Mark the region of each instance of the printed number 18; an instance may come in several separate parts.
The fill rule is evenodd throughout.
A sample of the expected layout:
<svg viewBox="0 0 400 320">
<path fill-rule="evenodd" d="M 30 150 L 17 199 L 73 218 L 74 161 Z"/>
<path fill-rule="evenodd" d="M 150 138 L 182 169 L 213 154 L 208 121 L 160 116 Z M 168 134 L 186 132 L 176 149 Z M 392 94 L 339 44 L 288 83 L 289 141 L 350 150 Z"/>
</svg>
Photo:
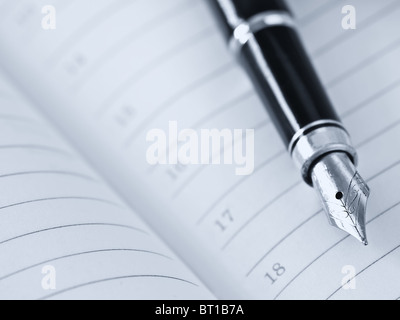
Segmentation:
<svg viewBox="0 0 400 320">
<path fill-rule="evenodd" d="M 280 263 L 276 263 L 272 268 L 273 272 L 271 276 L 271 273 L 266 273 L 265 278 L 266 278 L 270 280 L 272 285 L 278 280 L 278 278 L 282 276 L 286 271 L 285 267 L 283 267 Z"/>
</svg>

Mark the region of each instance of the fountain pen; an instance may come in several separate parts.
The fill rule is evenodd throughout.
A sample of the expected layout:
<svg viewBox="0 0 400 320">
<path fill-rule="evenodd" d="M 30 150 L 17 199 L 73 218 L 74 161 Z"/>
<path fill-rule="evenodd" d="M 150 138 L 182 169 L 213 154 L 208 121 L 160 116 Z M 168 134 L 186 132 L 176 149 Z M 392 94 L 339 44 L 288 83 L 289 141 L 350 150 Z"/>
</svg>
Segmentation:
<svg viewBox="0 0 400 320">
<path fill-rule="evenodd" d="M 296 29 L 293 16 L 283 0 L 208 0 L 213 12 L 230 47 L 248 74 L 297 167 L 298 167 L 305 182 L 315 189 L 318 194 L 330 224 L 348 233 L 367 245 L 366 226 L 366 206 L 370 191 L 366 183 L 357 171 L 357 153 L 351 143 L 350 136 L 341 122 L 306 52 Z"/>
</svg>

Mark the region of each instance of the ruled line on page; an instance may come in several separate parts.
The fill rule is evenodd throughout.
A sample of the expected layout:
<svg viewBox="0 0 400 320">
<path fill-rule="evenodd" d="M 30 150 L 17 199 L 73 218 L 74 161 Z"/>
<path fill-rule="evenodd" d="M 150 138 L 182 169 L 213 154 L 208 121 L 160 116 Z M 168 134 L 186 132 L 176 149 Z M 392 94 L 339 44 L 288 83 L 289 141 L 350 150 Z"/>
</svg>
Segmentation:
<svg viewBox="0 0 400 320">
<path fill-rule="evenodd" d="M 16 236 L 15 237 L 0 241 L 0 246 L 5 244 L 19 239 L 28 237 L 30 236 L 48 232 L 64 229 L 73 229 L 85 227 L 107 227 L 127 229 L 135 231 L 143 234 L 148 235 L 148 233 L 142 229 L 127 225 L 116 224 L 108 223 L 79 223 L 81 224 L 76 224 L 57 226 L 50 228 L 43 229 L 31 232 Z"/>
<path fill-rule="evenodd" d="M 318 257 L 314 259 L 304 268 L 292 278 L 274 298 L 274 300 L 277 300 L 288 287 L 303 273 L 307 270 L 316 262 L 326 254 L 330 251 L 336 247 L 341 243 L 347 239 L 350 238 L 350 235 L 343 238 L 339 241 L 334 244 L 327 249 L 322 252 Z M 387 213 L 389 212 L 400 205 L 400 202 L 397 202 L 397 203 L 384 211 L 366 223 L 367 226 L 383 216 Z"/>
<path fill-rule="evenodd" d="M 222 250 L 226 249 L 232 242 L 233 240 L 237 238 L 239 234 L 243 232 L 247 226 L 251 223 L 259 216 L 267 210 L 270 206 L 281 198 L 295 188 L 300 186 L 304 181 L 299 181 L 292 185 L 287 189 L 274 198 L 248 219 L 245 223 L 241 225 L 238 229 L 225 243 L 222 247 Z M 399 125 L 400 125 L 400 119 L 393 124 L 367 138 L 363 141 L 355 146 L 356 149 L 359 149 L 364 146 L 378 138 L 385 133 Z"/>
<path fill-rule="evenodd" d="M 362 21 L 358 23 L 358 29 L 363 30 L 364 27 L 367 26 L 369 27 L 379 22 L 383 18 L 387 15 L 400 8 L 400 1 L 395 1 L 390 4 L 382 9 L 376 12 L 369 17 Z M 311 55 L 314 59 L 316 59 L 330 51 L 336 46 L 341 43 L 357 35 L 357 33 L 341 33 L 333 39 L 319 48 L 314 51 Z"/>
<path fill-rule="evenodd" d="M 198 285 L 190 281 L 180 278 L 164 275 L 130 275 L 126 276 L 118 276 L 120 277 L 107 278 L 89 282 L 81 284 L 65 289 L 43 297 L 38 300 L 45 300 L 56 297 L 56 296 L 75 290 L 85 287 L 107 282 L 125 280 L 130 279 L 145 278 L 162 279 L 167 280 L 171 280 L 185 283 L 193 286 L 198 287 Z"/>
<path fill-rule="evenodd" d="M 198 121 L 189 127 L 195 130 L 199 130 L 208 122 L 214 119 L 219 115 L 220 115 L 226 111 L 231 109 L 253 97 L 254 97 L 254 91 L 250 90 L 222 104 L 214 109 L 203 117 L 198 120 Z M 155 165 L 149 168 L 148 172 L 151 173 L 157 170 L 161 166 Z M 160 155 L 166 155 L 169 151 L 169 146 L 167 145 Z"/>
<path fill-rule="evenodd" d="M 16 172 L 4 174 L 0 174 L 0 179 L 14 177 L 22 176 L 35 175 L 50 175 L 69 176 L 79 178 L 93 182 L 97 182 L 98 184 L 98 180 L 97 180 L 92 177 L 91 176 L 76 172 L 62 171 L 42 170 L 39 170 L 35 171 L 26 171 Z"/>
<path fill-rule="evenodd" d="M 222 76 L 226 73 L 232 70 L 235 64 L 231 61 L 220 66 L 214 70 L 202 77 L 193 81 L 183 88 L 176 93 L 158 106 L 155 109 L 149 116 L 145 118 L 129 136 L 126 140 L 124 144 L 124 148 L 129 148 L 134 141 L 134 140 L 138 138 L 138 134 L 142 131 L 160 114 L 164 113 L 178 101 L 198 88 L 203 85 L 214 79 Z"/>
<path fill-rule="evenodd" d="M 359 272 L 353 277 L 348 280 L 349 282 L 358 277 L 363 273 L 382 260 L 398 250 L 400 247 L 400 245 L 397 245 L 397 246 L 377 259 L 370 264 Z M 328 300 L 329 300 L 344 287 L 342 286 L 337 289 L 331 294 L 325 299 Z"/>
<path fill-rule="evenodd" d="M 252 266 L 248 272 L 247 271 L 246 277 L 250 276 L 255 270 L 269 255 L 271 253 L 285 241 L 293 235 L 300 229 L 303 227 L 316 217 L 324 211 L 321 209 L 306 219 L 293 229 L 279 241 L 269 250 Z M 389 171 L 399 165 L 400 165 L 400 160 L 394 163 L 386 168 L 380 171 L 374 175 L 365 180 L 367 181 L 365 182 L 370 182 L 374 180 L 378 177 Z"/>
<path fill-rule="evenodd" d="M 89 33 L 93 32 L 96 28 L 122 10 L 131 5 L 135 4 L 136 0 L 120 0 L 116 2 L 112 1 L 102 10 L 88 20 L 78 29 L 66 38 L 63 43 L 55 49 L 47 59 L 47 66 L 54 68 L 59 60 L 58 58 L 65 52 L 75 43 L 86 37 L 85 36 Z"/>
<path fill-rule="evenodd" d="M 373 136 L 366 139 L 357 145 L 356 148 L 359 148 L 364 145 L 378 137 L 397 126 L 400 124 L 400 121 L 396 121 L 395 123 L 388 126 Z M 223 245 L 222 250 L 224 250 L 240 232 L 244 231 L 245 227 L 245 226 L 242 225 L 238 231 Z M 309 218 L 304 222 L 302 222 L 300 226 L 303 226 L 310 221 L 312 217 L 316 217 L 318 213 L 316 213 L 310 218 Z M 299 226 L 298 226 L 293 230 L 285 237 L 284 238 L 285 240 L 297 230 L 299 229 Z M 272 248 L 275 249 L 283 242 L 282 239 L 278 242 L 278 246 L 277 244 Z M 255 268 L 254 267 L 248 272 L 248 276 Z M 250 224 L 249 220 L 245 225 Z M 257 264 L 261 263 L 261 261 L 260 260 Z M 262 260 L 266 258 L 266 256 L 262 259 Z M 268 255 L 270 252 L 269 250 Z M 300 183 L 297 184 L 300 185 Z M 374 178 L 376 177 L 375 175 Z"/>
<path fill-rule="evenodd" d="M 132 137 L 136 137 L 138 136 L 138 134 L 143 128 L 141 126 L 136 130 L 135 131 L 133 135 L 132 133 Z M 153 113 L 151 118 L 155 118 L 153 117 L 158 113 L 157 110 L 154 114 Z M 364 65 L 365 68 L 367 65 Z M 130 142 L 126 143 L 129 144 L 129 143 Z M 134 138 L 130 138 L 132 139 Z"/>
<path fill-rule="evenodd" d="M 379 53 L 363 61 L 359 64 L 353 68 L 347 70 L 339 77 L 341 78 L 336 80 L 338 84 L 354 73 L 363 69 L 371 63 L 379 58 L 382 58 L 384 52 L 388 52 L 390 49 L 394 49 L 396 47 L 400 44 L 400 40 L 398 40 L 379 52 Z M 374 95 L 361 102 L 348 110 L 341 115 L 344 118 L 357 111 L 367 104 L 379 98 L 383 95 L 397 88 L 400 84 L 400 80 L 396 81 L 385 87 Z M 230 103 L 232 106 L 241 101 L 235 100 L 230 101 L 225 104 L 225 108 L 223 107 L 220 109 L 228 109 Z M 253 97 L 254 93 L 251 89 L 250 91 L 242 96 L 244 98 L 249 97 L 247 98 Z M 204 118 L 197 123 L 191 126 L 192 128 L 196 128 L 205 122 Z M 148 170 L 151 172 L 155 171 L 159 166 L 153 166 Z M 210 119 L 213 118 L 214 111 L 206 117 Z M 217 107 L 215 114 L 219 114 L 218 109 Z"/>
<path fill-rule="evenodd" d="M 167 53 L 164 53 L 143 66 L 136 72 L 121 84 L 103 100 L 103 102 L 98 112 L 100 114 L 104 114 L 112 106 L 110 106 L 115 99 L 120 96 L 136 83 L 138 82 L 151 71 L 159 67 L 160 65 L 165 63 L 176 56 L 177 54 L 189 49 L 193 46 L 207 39 L 213 35 L 210 33 L 211 27 L 206 27 L 206 28 L 197 33 L 190 38 L 183 41 L 179 43 L 168 51 Z"/>
<path fill-rule="evenodd" d="M 395 162 L 394 163 L 378 172 L 367 179 L 367 183 L 369 181 L 371 181 L 382 175 L 387 172 L 396 167 L 400 165 L 400 160 L 399 160 Z"/>
<path fill-rule="evenodd" d="M 248 225 L 252 223 L 258 216 L 266 212 L 270 207 L 284 196 L 289 193 L 296 188 L 303 184 L 305 182 L 298 180 L 300 181 L 296 181 L 296 183 L 292 184 L 286 189 L 281 192 L 269 201 L 256 212 L 230 236 L 230 238 L 222 245 L 221 250 L 225 250 L 232 242 L 236 237 L 244 231 Z"/>
<path fill-rule="evenodd" d="M 63 13 L 67 11 L 68 7 L 72 6 L 77 0 L 67 0 L 69 1 L 61 0 L 56 0 L 58 1 L 53 0 L 51 5 L 53 5 L 56 9 L 56 15 L 57 19 L 63 19 Z M 42 31 L 41 28 L 37 28 L 33 27 L 34 28 L 27 28 L 24 30 L 24 34 L 22 35 L 24 43 L 25 41 L 30 44 L 35 42 L 37 37 L 41 35 Z M 41 7 L 36 7 L 38 8 L 33 8 L 33 12 L 32 15 L 34 15 L 40 12 Z"/>
<path fill-rule="evenodd" d="M 172 274 L 182 279 L 195 283 L 197 276 L 178 259 L 159 259 L 154 255 L 173 256 L 165 244 L 147 230 L 140 217 L 120 200 L 119 196 L 102 181 L 96 181 L 91 177 L 93 168 L 61 138 L 53 128 L 54 124 L 48 124 L 28 101 L 21 101 L 21 115 L 33 115 L 41 122 L 38 127 L 46 130 L 46 135 L 37 143 L 28 143 L 32 138 L 31 133 L 21 130 L 21 126 L 10 126 L 3 138 L 10 144 L 0 146 L 0 156 L 3 161 L 0 179 L 3 183 L 0 216 L 4 228 L 0 241 L 0 250 L 3 256 L 9 257 L 10 262 L 3 267 L 2 277 L 6 274 L 7 281 L 1 283 L 1 287 L 6 289 L 0 295 L 7 298 L 36 298 L 46 294 L 35 280 L 36 275 L 40 280 L 42 272 L 31 268 L 39 262 L 53 262 L 55 258 L 65 258 L 57 266 L 57 276 L 62 268 L 71 267 L 63 276 L 62 282 L 66 288 L 80 282 L 88 282 L 94 279 L 105 279 L 116 274 L 148 273 L 154 275 Z M 184 296 L 187 292 L 189 297 L 212 296 L 202 284 L 196 290 L 169 282 L 160 284 L 169 286 L 171 293 L 167 290 L 162 297 Z M 159 282 L 149 281 L 145 283 L 144 294 L 160 287 Z M 57 157 L 58 153 L 67 154 L 70 161 L 65 162 L 65 158 Z M 99 256 L 84 253 L 97 248 Z M 120 287 L 121 280 L 109 286 L 116 289 Z M 85 297 L 95 296 L 98 292 L 88 292 Z M 6 103 L 10 111 L 14 110 L 14 105 Z M 122 249 L 133 244 L 137 249 Z M 129 285 L 123 293 L 129 296 Z M 27 150 L 23 154 L 12 150 Z M 16 136 L 19 142 L 11 144 Z M 74 253 L 76 258 L 66 257 Z M 116 270 L 115 265 L 120 267 L 121 272 Z M 4 108 L 4 114 L 9 110 Z M 117 254 L 111 252 L 122 252 Z"/>
<path fill-rule="evenodd" d="M 180 2 L 171 9 L 171 8 L 142 24 L 133 30 L 127 35 L 117 42 L 105 50 L 97 57 L 95 59 L 82 75 L 77 79 L 73 85 L 73 89 L 80 92 L 80 88 L 84 87 L 86 83 L 90 81 L 91 78 L 100 71 L 102 66 L 119 54 L 134 44 L 137 39 L 144 36 L 151 31 L 161 27 L 167 22 L 174 19 L 178 16 L 187 11 L 192 9 L 200 2 L 194 1 L 189 1 L 185 0 Z"/>
<path fill-rule="evenodd" d="M 52 197 L 37 199 L 29 200 L 15 203 L 0 207 L 0 210 L 3 210 L 15 207 L 31 204 L 36 203 L 53 201 L 66 200 L 76 200 L 85 201 L 98 202 L 110 205 L 117 207 L 121 207 L 121 205 L 111 201 L 99 198 L 91 197 L 68 196 L 67 196 L 63 197 Z"/>
<path fill-rule="evenodd" d="M 56 262 L 58 261 L 76 257 L 85 256 L 102 253 L 123 252 L 140 253 L 154 255 L 170 260 L 173 260 L 170 257 L 160 253 L 152 251 L 139 249 L 117 248 L 112 249 L 103 249 L 88 251 L 65 255 L 55 258 L 50 259 L 34 264 L 28 266 L 1 277 L 0 276 L 0 281 L 7 279 L 34 268 Z"/>
<path fill-rule="evenodd" d="M 367 106 L 374 101 L 388 93 L 400 85 L 400 79 L 394 83 L 393 83 L 383 90 L 380 90 L 378 93 L 374 94 L 366 99 L 361 103 L 351 108 L 350 111 L 353 111 L 342 115 L 342 119 L 345 119 L 352 113 L 356 110 L 359 110 Z M 218 202 L 214 202 L 214 203 L 199 219 L 197 225 L 201 224 L 216 206 L 234 190 L 236 189 L 235 185 L 234 187 L 229 188 L 229 192 L 224 193 L 223 197 L 218 198 Z M 279 156 L 285 155 L 287 151 L 282 148 L 277 157 L 274 156 L 270 161 L 276 161 Z M 241 180 L 240 184 L 247 180 L 246 177 Z M 367 142 L 372 139 L 369 138 L 365 139 L 365 143 L 369 143 Z M 387 131 L 383 131 L 382 134 Z"/>
<path fill-rule="evenodd" d="M 231 109 L 241 103 L 246 101 L 251 98 L 255 96 L 253 90 L 248 90 L 243 93 L 222 104 L 214 109 L 209 113 L 204 116 L 195 122 L 190 128 L 199 129 L 204 126 L 204 124 L 214 119 L 219 115 L 226 111 Z"/>
<path fill-rule="evenodd" d="M 343 118 L 347 118 L 345 117 L 356 111 L 366 104 L 367 102 L 371 102 L 373 100 L 377 99 L 386 93 L 396 88 L 398 88 L 397 87 L 399 83 L 397 82 L 396 82 L 383 89 L 375 95 L 365 100 L 367 101 L 363 101 L 358 105 L 353 107 L 348 111 L 344 114 L 343 113 Z M 370 64 L 364 64 L 361 66 L 359 66 L 359 69 L 362 69 L 368 66 Z M 369 60 L 369 62 L 372 62 L 374 60 Z M 343 81 L 344 79 L 345 78 L 341 79 Z"/>
<path fill-rule="evenodd" d="M 222 200 L 228 196 L 236 189 L 250 178 L 250 176 L 244 176 L 246 177 L 240 179 L 240 181 L 236 183 L 232 186 L 215 201 L 213 203 L 201 216 L 198 220 L 196 224 L 198 226 L 204 222 L 204 221 L 211 213 Z M 278 152 L 272 156 L 255 168 L 254 173 L 258 172 L 269 165 L 272 161 L 274 161 L 279 158 L 286 155 L 286 151 L 287 150 Z"/>
<path fill-rule="evenodd" d="M 266 252 L 251 268 L 247 273 L 245 277 L 249 277 L 252 273 L 269 255 L 271 253 L 295 233 L 309 222 L 315 218 L 324 211 L 322 209 L 315 213 L 299 224 L 287 234 L 283 237 Z"/>
<path fill-rule="evenodd" d="M 171 198 L 176 199 L 187 187 L 189 185 L 196 180 L 196 178 L 208 167 L 204 165 L 200 165 L 186 180 L 182 182 L 178 188 L 173 194 Z M 257 132 L 266 127 L 271 123 L 268 119 L 267 121 L 263 121 L 259 124 L 257 125 L 253 128 L 255 132 Z M 223 155 L 225 151 L 229 150 L 229 148 L 232 148 L 232 145 L 228 146 L 221 146 L 220 151 L 219 149 L 218 153 L 221 157 Z M 239 138 L 233 141 L 233 145 L 238 141 L 243 141 L 243 137 L 239 137 Z M 214 154 L 210 156 L 209 164 L 213 162 L 211 160 L 218 154 Z"/>
<path fill-rule="evenodd" d="M 358 144 L 357 144 L 356 148 L 360 148 L 366 145 L 371 141 L 375 139 L 392 130 L 400 125 L 400 119 L 396 121 L 395 121 L 384 128 L 376 133 L 375 135 L 370 137 L 369 139 L 365 139 L 365 140 Z"/>
<path fill-rule="evenodd" d="M 365 106 L 377 100 L 382 97 L 400 87 L 400 78 L 399 78 L 394 81 L 380 90 L 359 103 L 348 110 L 342 114 L 342 118 L 346 118 L 352 114 L 360 110 Z"/>
<path fill-rule="evenodd" d="M 346 76 L 343 73 L 339 74 L 344 78 L 340 79 L 336 78 L 336 81 L 341 81 L 336 83 L 334 84 L 336 85 L 342 81 L 346 80 L 350 74 L 350 72 L 354 72 L 353 71 L 357 72 L 360 70 L 364 69 L 371 63 L 375 61 L 375 59 L 373 58 L 380 58 L 375 55 L 376 56 L 374 56 L 373 55 L 368 58 L 357 62 L 359 64 L 352 66 L 350 67 L 352 68 L 348 68 L 347 72 L 348 72 Z M 357 105 L 361 108 L 359 109 L 354 102 L 350 104 L 355 106 L 351 107 L 351 113 L 348 112 L 347 115 L 349 115 L 359 110 L 361 110 L 365 103 L 365 101 L 363 101 Z M 385 95 L 385 92 L 381 93 L 377 92 L 379 93 L 375 93 L 375 97 L 374 101 L 380 97 Z M 286 239 L 290 238 L 292 234 L 296 233 L 296 230 L 289 234 L 289 237 L 284 240 L 280 239 L 279 240 L 285 242 L 283 241 L 287 241 Z M 393 84 L 392 89 L 398 88 L 396 84 Z M 396 127 L 396 123 L 392 123 L 393 128 Z M 358 97 L 357 100 L 360 100 L 364 98 L 364 95 L 362 98 Z M 289 231 L 291 230 L 285 230 L 285 234 L 288 234 L 287 231 L 291 232 Z M 385 56 L 384 54 L 381 58 L 381 59 L 385 58 Z M 391 129 L 387 127 L 384 129 L 389 130 Z M 368 98 L 371 102 L 371 97 L 369 97 Z M 366 143 L 367 143 L 364 139 L 362 140 Z M 336 52 L 332 50 L 333 54 L 334 53 Z M 331 49 L 329 49 L 329 52 L 331 52 Z M 361 65 L 361 63 L 364 63 L 364 65 Z M 390 119 L 391 121 L 396 119 Z M 193 184 L 195 181 L 197 180 L 193 180 Z M 280 244 L 278 244 L 277 248 L 278 248 Z M 312 219 L 312 217 L 308 218 L 311 219 Z M 364 27 L 366 26 L 364 23 Z M 372 92 L 373 90 L 369 91 Z M 342 92 L 339 93 L 343 93 L 343 90 Z M 274 241 L 277 240 L 276 238 Z M 382 52 L 382 50 L 379 51 Z M 346 83 L 343 84 L 346 85 Z M 351 87 L 351 86 L 352 85 L 348 86 Z M 308 222 L 304 223 L 307 224 L 307 223 Z M 339 16 L 339 11 L 338 14 Z M 357 99 L 352 99 L 355 100 Z M 111 106 L 110 109 L 111 111 Z M 281 151 L 284 152 L 286 151 Z M 201 191 L 200 187 L 199 188 Z M 315 210 L 314 213 L 315 215 Z"/>
<path fill-rule="evenodd" d="M 319 7 L 318 7 L 313 11 L 306 15 L 296 20 L 296 22 L 300 27 L 304 27 L 312 23 L 316 19 L 326 12 L 333 8 L 333 7 L 338 4 L 334 1 L 329 1 Z"/>
<path fill-rule="evenodd" d="M 328 90 L 334 87 L 342 82 L 347 78 L 356 73 L 367 67 L 374 62 L 384 57 L 392 52 L 400 46 L 400 37 L 394 41 L 390 43 L 390 44 L 379 50 L 372 55 L 367 57 L 343 72 L 325 84 Z"/>
</svg>

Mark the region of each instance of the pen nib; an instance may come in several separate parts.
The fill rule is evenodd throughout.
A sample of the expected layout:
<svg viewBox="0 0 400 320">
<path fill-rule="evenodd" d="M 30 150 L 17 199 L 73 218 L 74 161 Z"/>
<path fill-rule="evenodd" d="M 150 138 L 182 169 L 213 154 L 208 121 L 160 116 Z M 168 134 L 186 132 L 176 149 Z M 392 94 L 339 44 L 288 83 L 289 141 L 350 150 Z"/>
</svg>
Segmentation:
<svg viewBox="0 0 400 320">
<path fill-rule="evenodd" d="M 330 224 L 344 231 L 353 236 L 365 245 L 368 245 L 365 220 L 366 216 L 366 206 L 370 191 L 367 185 L 357 171 L 347 154 L 338 152 L 329 154 L 320 160 L 314 167 L 312 173 L 313 186 L 317 191 L 323 203 L 324 208 L 327 214 Z"/>
</svg>

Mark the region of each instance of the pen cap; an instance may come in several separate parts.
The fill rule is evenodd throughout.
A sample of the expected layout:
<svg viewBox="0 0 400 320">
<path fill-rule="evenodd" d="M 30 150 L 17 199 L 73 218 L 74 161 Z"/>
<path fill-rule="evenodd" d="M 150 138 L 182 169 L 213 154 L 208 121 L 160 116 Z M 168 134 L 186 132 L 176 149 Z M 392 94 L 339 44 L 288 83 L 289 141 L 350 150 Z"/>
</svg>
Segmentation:
<svg viewBox="0 0 400 320">
<path fill-rule="evenodd" d="M 319 123 L 326 119 L 331 123 L 340 121 L 322 84 L 304 48 L 297 32 L 293 27 L 285 26 L 275 26 L 266 28 L 255 33 L 249 41 L 241 47 L 239 54 L 240 59 L 265 105 L 281 136 L 287 146 L 291 143 L 293 137 L 302 129 L 308 127 L 314 123 Z"/>
</svg>

